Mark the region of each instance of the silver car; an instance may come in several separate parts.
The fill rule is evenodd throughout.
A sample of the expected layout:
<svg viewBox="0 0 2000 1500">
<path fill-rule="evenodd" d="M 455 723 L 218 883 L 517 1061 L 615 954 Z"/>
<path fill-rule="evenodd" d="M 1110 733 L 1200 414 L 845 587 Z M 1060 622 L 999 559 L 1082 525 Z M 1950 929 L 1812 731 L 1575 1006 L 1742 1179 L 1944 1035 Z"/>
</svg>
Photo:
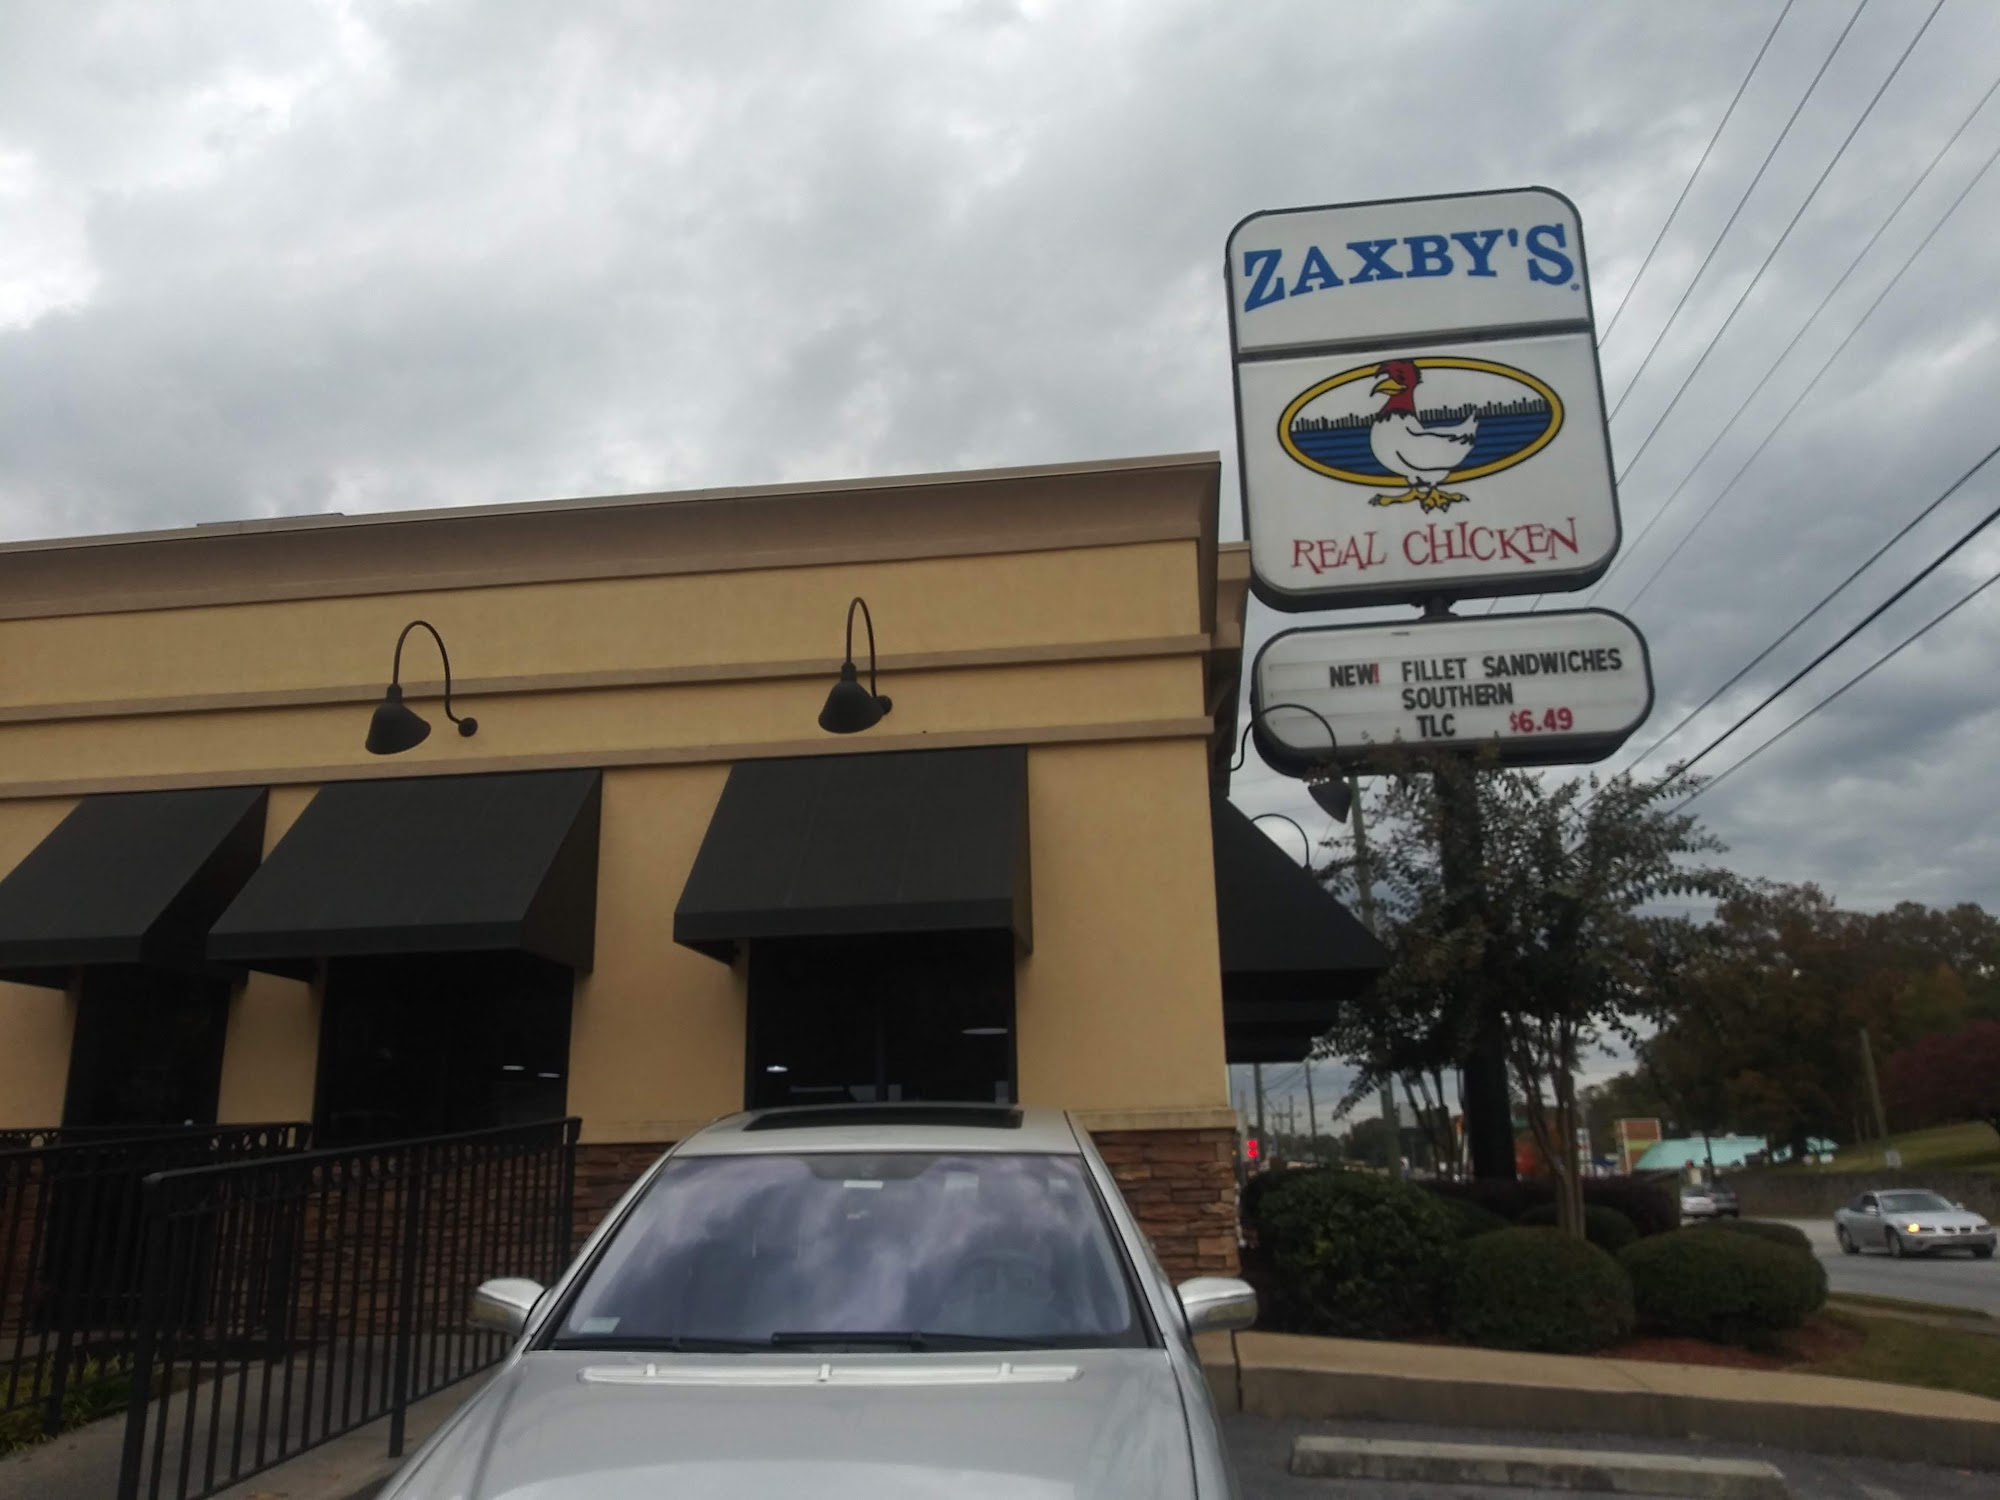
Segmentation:
<svg viewBox="0 0 2000 1500">
<path fill-rule="evenodd" d="M 1192 1334 L 1250 1325 L 1257 1301 L 1246 1283 L 1217 1277 L 1169 1285 L 1086 1133 L 1062 1113 L 977 1106 L 901 1105 L 772 1110 L 728 1117 L 679 1143 L 628 1193 L 553 1287 L 502 1279 L 479 1287 L 473 1317 L 522 1335 L 488 1384 L 421 1447 L 382 1493 L 383 1500 L 463 1500 L 688 1494 L 850 1500 L 892 1495 L 1222 1498 L 1235 1490 Z"/>
<path fill-rule="evenodd" d="M 1921 1190 L 1884 1190 L 1862 1194 L 1835 1213 L 1836 1236 L 1844 1253 L 1857 1254 L 1864 1249 L 1880 1248 L 1897 1257 L 1963 1249 L 1981 1260 L 1993 1257 L 1996 1240 L 1995 1228 L 1987 1219 L 1933 1192 Z"/>
</svg>

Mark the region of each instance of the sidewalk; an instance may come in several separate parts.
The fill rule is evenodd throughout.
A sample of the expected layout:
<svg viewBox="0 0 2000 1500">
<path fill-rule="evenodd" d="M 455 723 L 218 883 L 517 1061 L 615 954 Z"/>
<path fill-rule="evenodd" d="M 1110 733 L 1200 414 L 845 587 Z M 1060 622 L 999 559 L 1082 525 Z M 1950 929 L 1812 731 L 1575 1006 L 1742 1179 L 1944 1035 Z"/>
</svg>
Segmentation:
<svg viewBox="0 0 2000 1500">
<path fill-rule="evenodd" d="M 2000 1471 L 2000 1402 L 1966 1394 L 1821 1376 L 1438 1346 L 1246 1333 L 1203 1336 L 1202 1351 L 1210 1382 L 1224 1408 L 1267 1417 L 1337 1417 L 1475 1427 L 1714 1439 L 1765 1444 L 1808 1452 L 1936 1463 Z"/>
<path fill-rule="evenodd" d="M 390 1476 L 401 1461 L 387 1458 L 389 1420 L 385 1417 L 311 1449 L 219 1493 L 214 1500 L 362 1500 Z M 0 1459 L 0 1500 L 111 1500 L 116 1493 L 125 1422 L 122 1412 Z M 483 1385 L 483 1374 L 455 1384 L 411 1406 L 406 1416 L 405 1455 L 410 1454 Z"/>
</svg>

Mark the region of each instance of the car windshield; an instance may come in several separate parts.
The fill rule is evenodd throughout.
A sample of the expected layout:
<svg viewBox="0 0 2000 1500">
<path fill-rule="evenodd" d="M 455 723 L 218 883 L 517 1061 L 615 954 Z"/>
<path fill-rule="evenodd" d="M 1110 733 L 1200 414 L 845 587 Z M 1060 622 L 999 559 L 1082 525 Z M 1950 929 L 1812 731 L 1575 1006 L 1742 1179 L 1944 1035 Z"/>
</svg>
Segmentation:
<svg viewBox="0 0 2000 1500">
<path fill-rule="evenodd" d="M 819 1154 L 685 1157 L 666 1163 L 570 1301 L 551 1346 L 644 1349 L 1071 1347 L 1144 1344 L 1146 1338 L 1109 1225 L 1077 1158 L 1026 1154 Z"/>
<path fill-rule="evenodd" d="M 1880 1194 L 1879 1202 L 1884 1211 L 1895 1214 L 1949 1212 L 1953 1210 L 1953 1204 L 1941 1196 L 1927 1191 L 1904 1191 Z"/>
</svg>

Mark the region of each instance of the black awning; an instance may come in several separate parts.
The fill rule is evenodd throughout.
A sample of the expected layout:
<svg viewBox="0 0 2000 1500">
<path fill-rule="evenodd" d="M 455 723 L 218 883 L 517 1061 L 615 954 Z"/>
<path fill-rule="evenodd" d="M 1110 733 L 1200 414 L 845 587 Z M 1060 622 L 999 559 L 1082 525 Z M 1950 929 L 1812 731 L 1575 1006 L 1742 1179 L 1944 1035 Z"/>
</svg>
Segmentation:
<svg viewBox="0 0 2000 1500">
<path fill-rule="evenodd" d="M 1340 1004 L 1361 994 L 1392 958 L 1366 927 L 1220 793 L 1211 802 L 1227 1058 L 1232 1062 L 1296 1061 L 1307 1055 L 1313 1039 L 1330 1025 Z"/>
<path fill-rule="evenodd" d="M 205 967 L 204 941 L 209 926 L 256 870 L 262 851 L 266 789 L 238 787 L 87 796 L 0 883 L 0 979 L 64 987 L 73 968 L 85 965 L 138 964 L 193 971 Z"/>
<path fill-rule="evenodd" d="M 521 951 L 586 971 L 593 956 L 601 772 L 581 770 L 345 782 L 327 785 L 317 794 L 209 934 L 210 956 L 277 973 L 302 974 L 323 958 L 473 951 Z"/>
<path fill-rule="evenodd" d="M 742 762 L 732 768 L 674 915 L 674 940 L 727 963 L 740 942 L 761 939 L 972 930 L 1010 930 L 1024 949 L 1032 946 L 1026 750 L 1013 747 L 866 753 Z"/>
</svg>

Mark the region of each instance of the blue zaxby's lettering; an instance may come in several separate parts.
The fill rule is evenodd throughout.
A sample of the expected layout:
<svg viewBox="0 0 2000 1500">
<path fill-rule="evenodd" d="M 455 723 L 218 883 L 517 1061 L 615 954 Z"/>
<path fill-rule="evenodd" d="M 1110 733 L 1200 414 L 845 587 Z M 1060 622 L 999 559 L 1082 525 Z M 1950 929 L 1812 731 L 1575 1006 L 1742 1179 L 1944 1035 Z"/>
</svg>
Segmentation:
<svg viewBox="0 0 2000 1500">
<path fill-rule="evenodd" d="M 1295 264 L 1288 264 L 1282 248 L 1244 250 L 1241 275 L 1247 284 L 1241 310 L 1247 312 L 1266 305 L 1327 290 L 1385 282 L 1450 277 L 1518 279 L 1581 290 L 1574 262 L 1569 253 L 1566 225 L 1555 223 L 1519 228 L 1491 228 L 1380 239 L 1362 239 L 1331 247 L 1309 246 Z"/>
</svg>

